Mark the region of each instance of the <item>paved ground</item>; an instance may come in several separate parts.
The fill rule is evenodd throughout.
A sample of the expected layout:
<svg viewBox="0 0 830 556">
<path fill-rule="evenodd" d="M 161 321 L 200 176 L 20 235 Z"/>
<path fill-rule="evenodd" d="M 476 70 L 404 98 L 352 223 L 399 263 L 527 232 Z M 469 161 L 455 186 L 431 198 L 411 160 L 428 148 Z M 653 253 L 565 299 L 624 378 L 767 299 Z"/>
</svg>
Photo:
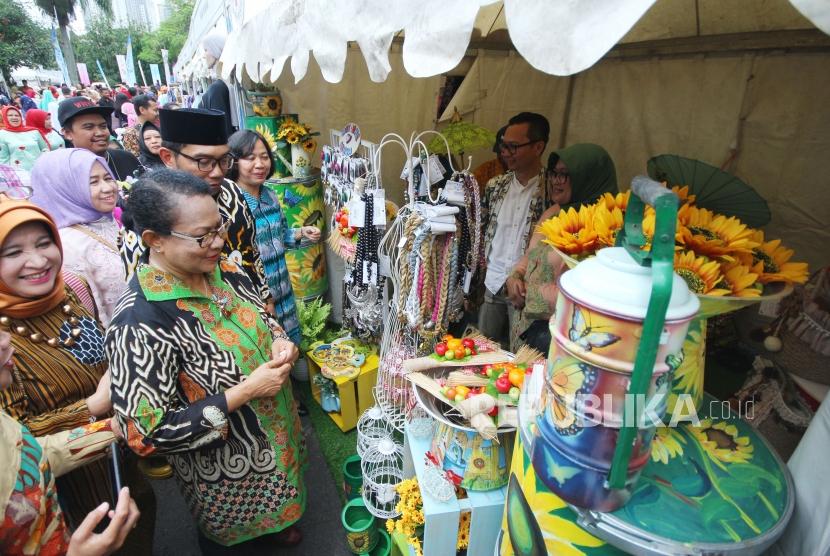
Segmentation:
<svg viewBox="0 0 830 556">
<path fill-rule="evenodd" d="M 303 427 L 309 451 L 309 468 L 305 478 L 308 491 L 308 502 L 305 515 L 298 524 L 304 535 L 303 543 L 291 549 L 276 549 L 272 554 L 282 556 L 342 556 L 350 555 L 345 540 L 345 534 L 340 521 L 341 504 L 338 492 L 323 458 L 318 441 L 307 418 L 303 418 Z M 154 548 L 153 553 L 157 556 L 199 556 L 196 527 L 174 480 L 170 479 L 165 481 L 152 481 L 157 501 L 157 513 Z"/>
</svg>

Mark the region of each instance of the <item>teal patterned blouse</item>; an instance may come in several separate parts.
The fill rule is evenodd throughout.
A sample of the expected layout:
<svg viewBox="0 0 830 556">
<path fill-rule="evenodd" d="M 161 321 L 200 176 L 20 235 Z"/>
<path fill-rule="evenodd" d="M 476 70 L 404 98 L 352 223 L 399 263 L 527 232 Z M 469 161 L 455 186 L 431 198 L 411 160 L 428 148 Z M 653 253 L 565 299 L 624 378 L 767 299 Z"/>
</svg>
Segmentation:
<svg viewBox="0 0 830 556">
<path fill-rule="evenodd" d="M 275 302 L 276 315 L 280 324 L 293 342 L 299 345 L 301 339 L 294 295 L 285 258 L 285 248 L 304 247 L 304 242 L 295 240 L 295 235 L 299 230 L 295 228 L 289 228 L 281 209 L 277 195 L 267 187 L 261 186 L 259 199 L 255 197 L 240 187 L 246 201 L 254 217 L 256 233 L 256 242 L 265 271 L 266 281 Z"/>
</svg>

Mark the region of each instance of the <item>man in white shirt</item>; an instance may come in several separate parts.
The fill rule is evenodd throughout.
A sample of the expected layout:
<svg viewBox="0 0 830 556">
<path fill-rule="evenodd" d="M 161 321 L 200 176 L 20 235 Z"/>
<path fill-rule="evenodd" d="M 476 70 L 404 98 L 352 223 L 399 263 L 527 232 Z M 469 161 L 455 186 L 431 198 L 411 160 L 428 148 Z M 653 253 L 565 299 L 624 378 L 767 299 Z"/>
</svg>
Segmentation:
<svg viewBox="0 0 830 556">
<path fill-rule="evenodd" d="M 483 280 L 483 302 L 480 308 L 478 324 L 482 333 L 507 347 L 515 310 L 507 297 L 505 283 L 509 272 L 524 253 L 534 224 L 549 205 L 545 184 L 545 169 L 542 164 L 542 155 L 546 147 L 550 130 L 548 120 L 540 114 L 523 112 L 510 119 L 499 147 L 509 172 L 491 179 L 487 184 L 482 205 L 482 222 L 486 271 L 479 281 Z"/>
</svg>

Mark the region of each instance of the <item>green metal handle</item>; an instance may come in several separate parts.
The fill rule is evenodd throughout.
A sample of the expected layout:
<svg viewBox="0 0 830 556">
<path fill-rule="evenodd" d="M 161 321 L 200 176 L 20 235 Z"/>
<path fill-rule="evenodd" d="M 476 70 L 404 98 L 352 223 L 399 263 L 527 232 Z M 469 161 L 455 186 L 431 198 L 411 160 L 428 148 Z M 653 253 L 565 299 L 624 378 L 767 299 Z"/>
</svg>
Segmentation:
<svg viewBox="0 0 830 556">
<path fill-rule="evenodd" d="M 606 486 L 611 489 L 622 489 L 625 485 L 633 444 L 636 438 L 645 402 L 645 398 L 652 376 L 659 344 L 672 291 L 674 251 L 678 203 L 677 195 L 646 176 L 637 176 L 632 181 L 632 191 L 626 211 L 623 229 L 618 234 L 616 245 L 624 247 L 639 265 L 651 267 L 653 284 L 630 384 L 628 394 L 633 397 L 633 403 L 626 403 L 623 412 L 623 420 Z M 654 237 L 649 251 L 642 250 L 648 240 L 642 230 L 645 203 L 652 205 L 656 213 Z"/>
</svg>

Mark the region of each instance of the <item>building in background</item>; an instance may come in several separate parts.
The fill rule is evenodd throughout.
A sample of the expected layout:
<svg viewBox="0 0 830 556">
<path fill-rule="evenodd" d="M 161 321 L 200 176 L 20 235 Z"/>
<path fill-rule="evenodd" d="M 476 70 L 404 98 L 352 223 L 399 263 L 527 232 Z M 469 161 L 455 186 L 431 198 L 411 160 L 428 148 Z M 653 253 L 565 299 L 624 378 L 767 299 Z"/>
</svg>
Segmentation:
<svg viewBox="0 0 830 556">
<path fill-rule="evenodd" d="M 84 11 L 83 18 L 87 24 L 98 18 L 105 18 L 112 22 L 113 27 L 125 28 L 131 25 L 149 31 L 156 31 L 163 21 L 167 19 L 172 13 L 172 8 L 167 0 L 112 0 L 112 15 L 108 17 L 93 3 L 89 3 L 88 9 Z"/>
</svg>

